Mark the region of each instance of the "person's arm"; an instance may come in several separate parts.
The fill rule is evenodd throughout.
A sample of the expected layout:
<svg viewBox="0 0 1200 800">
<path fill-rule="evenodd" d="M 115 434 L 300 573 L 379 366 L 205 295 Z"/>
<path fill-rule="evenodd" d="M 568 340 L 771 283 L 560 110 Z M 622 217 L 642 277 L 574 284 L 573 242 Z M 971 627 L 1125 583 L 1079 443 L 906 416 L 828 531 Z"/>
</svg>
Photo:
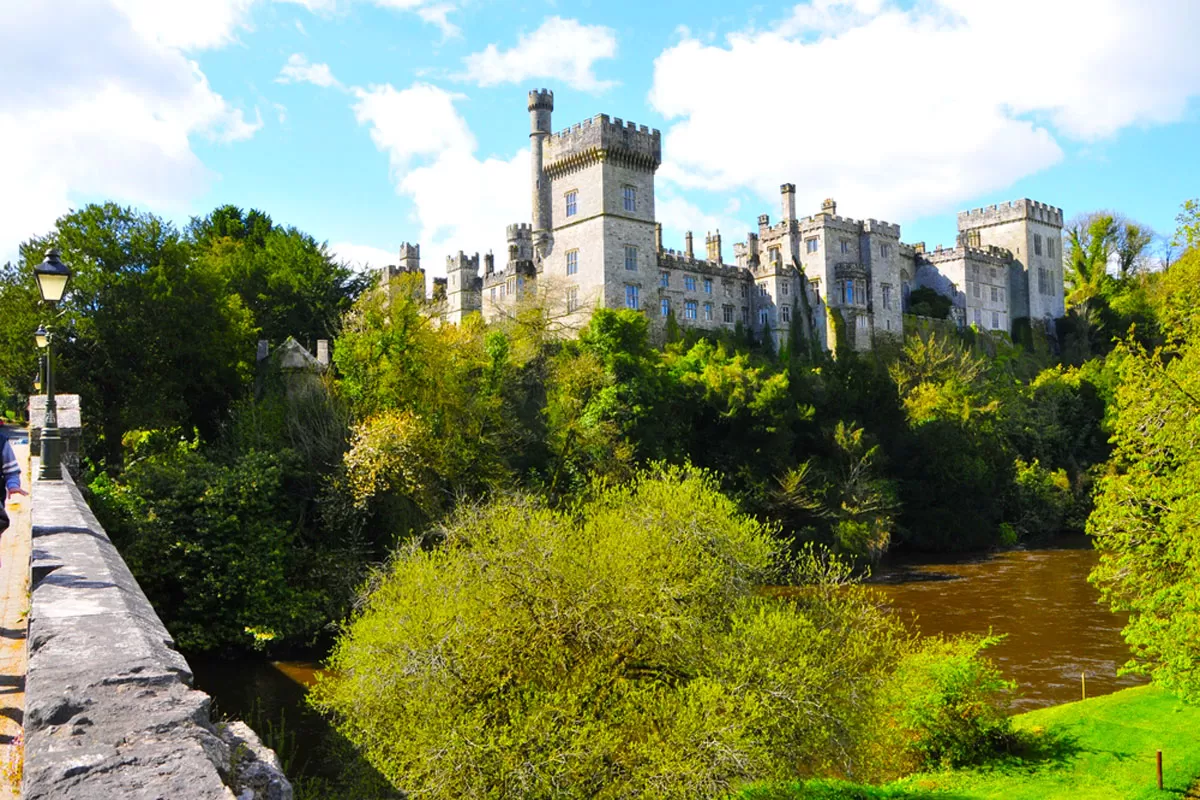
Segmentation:
<svg viewBox="0 0 1200 800">
<path fill-rule="evenodd" d="M 28 494 L 21 487 L 21 468 L 9 441 L 5 438 L 3 446 L 3 465 L 2 470 L 6 488 L 6 497 L 10 497 L 14 494 Z"/>
</svg>

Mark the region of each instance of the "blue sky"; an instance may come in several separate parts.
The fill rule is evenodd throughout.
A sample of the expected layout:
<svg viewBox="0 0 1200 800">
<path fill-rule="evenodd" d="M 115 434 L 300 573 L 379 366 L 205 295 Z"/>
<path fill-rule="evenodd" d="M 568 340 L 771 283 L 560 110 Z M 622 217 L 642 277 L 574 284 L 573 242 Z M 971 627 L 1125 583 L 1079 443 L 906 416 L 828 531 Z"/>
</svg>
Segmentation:
<svg viewBox="0 0 1200 800">
<path fill-rule="evenodd" d="M 761 212 L 779 216 L 779 183 L 795 182 L 801 213 L 816 211 L 823 196 L 836 197 L 841 215 L 900 222 L 904 241 L 952 244 L 957 210 L 1026 196 L 1063 207 L 1066 215 L 1112 207 L 1169 235 L 1181 201 L 1200 195 L 1200 61 L 1193 56 L 1200 20 L 1195 0 L 1124 1 L 992 0 L 816 0 L 806 3 L 511 3 L 459 0 L 3 0 L 0 9 L 0 105 L 0 260 L 14 256 L 18 242 L 49 229 L 56 217 L 85 202 L 112 198 L 182 222 L 224 203 L 259 208 L 328 242 L 338 255 L 360 265 L 392 261 L 401 241 L 420 242 L 427 272 L 441 274 L 450 251 L 503 251 L 504 224 L 529 219 L 526 92 L 542 85 L 555 90 L 555 130 L 600 112 L 662 129 L 665 161 L 658 174 L 658 211 L 668 246 L 681 246 L 684 229 L 722 231 L 727 259 Z"/>
</svg>

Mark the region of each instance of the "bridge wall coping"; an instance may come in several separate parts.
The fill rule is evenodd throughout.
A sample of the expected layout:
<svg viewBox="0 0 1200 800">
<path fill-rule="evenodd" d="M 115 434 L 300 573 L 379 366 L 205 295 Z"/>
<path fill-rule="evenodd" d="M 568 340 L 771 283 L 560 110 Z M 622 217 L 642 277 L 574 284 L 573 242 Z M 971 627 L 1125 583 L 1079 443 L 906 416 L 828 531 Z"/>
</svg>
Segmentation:
<svg viewBox="0 0 1200 800">
<path fill-rule="evenodd" d="M 111 541 L 69 477 L 61 481 L 34 481 L 32 499 L 31 605 L 29 616 L 29 657 L 26 683 L 24 797 L 28 800 L 66 800 L 70 798 L 125 798 L 136 800 L 185 797 L 203 800 L 291 800 L 293 793 L 274 755 L 244 723 L 213 723 L 208 695 L 192 688 L 192 671 Z"/>
</svg>

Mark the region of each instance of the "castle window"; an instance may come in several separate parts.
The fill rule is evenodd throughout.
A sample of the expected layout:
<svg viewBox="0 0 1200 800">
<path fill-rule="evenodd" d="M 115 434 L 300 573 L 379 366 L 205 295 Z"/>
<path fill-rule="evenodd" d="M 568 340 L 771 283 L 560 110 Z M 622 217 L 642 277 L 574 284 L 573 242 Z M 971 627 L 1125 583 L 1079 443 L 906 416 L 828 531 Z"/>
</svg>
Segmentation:
<svg viewBox="0 0 1200 800">
<path fill-rule="evenodd" d="M 788 296 L 790 291 L 790 283 L 785 281 L 781 285 L 781 294 L 784 296 Z"/>
<path fill-rule="evenodd" d="M 864 331 L 868 330 L 869 325 L 867 316 L 859 314 L 856 319 L 856 323 L 857 327 L 860 331 Z"/>
<path fill-rule="evenodd" d="M 742 320 L 743 324 L 749 324 L 750 318 L 750 311 L 748 307 L 742 306 L 741 312 Z"/>
<path fill-rule="evenodd" d="M 713 284 L 711 279 L 705 278 L 703 284 L 704 292 L 711 295 L 713 290 Z"/>
<path fill-rule="evenodd" d="M 578 268 L 578 250 L 571 250 L 566 253 L 566 271 L 568 275 L 573 275 L 577 274 Z"/>
<path fill-rule="evenodd" d="M 818 238 L 809 238 L 805 240 L 806 253 L 814 253 L 818 251 L 819 243 Z"/>
<path fill-rule="evenodd" d="M 978 265 L 972 264 L 970 267 L 970 277 L 974 279 L 978 279 L 979 275 L 979 270 Z"/>
<path fill-rule="evenodd" d="M 492 303 L 495 303 L 497 298 L 497 291 L 495 287 L 490 288 L 490 299 Z"/>
<path fill-rule="evenodd" d="M 670 309 L 669 301 L 666 297 L 660 300 L 660 310 L 661 316 L 665 317 L 669 315 Z"/>
<path fill-rule="evenodd" d="M 629 185 L 623 186 L 623 207 L 625 211 L 632 212 L 636 210 L 636 187 Z"/>
<path fill-rule="evenodd" d="M 723 305 L 723 321 L 731 325 L 734 321 L 734 307 L 731 305 Z"/>
<path fill-rule="evenodd" d="M 758 285 L 759 291 L 760 296 L 765 297 L 769 297 L 768 286 L 764 283 Z"/>
<path fill-rule="evenodd" d="M 768 324 L 769 318 L 768 310 L 764 308 L 759 313 L 759 322 L 760 326 L 765 326 Z"/>
<path fill-rule="evenodd" d="M 636 246 L 626 245 L 624 247 L 624 253 L 625 269 L 628 271 L 637 271 L 637 250 Z"/>
<path fill-rule="evenodd" d="M 1001 287 L 999 290 L 999 302 L 1005 302 L 1006 298 L 1005 293 L 1005 289 Z"/>
<path fill-rule="evenodd" d="M 890 319 L 886 320 L 885 319 L 885 323 L 886 329 L 890 331 L 891 329 L 890 323 Z"/>
<path fill-rule="evenodd" d="M 891 255 L 891 245 L 883 242 L 880 246 L 880 253 L 881 257 L 886 258 Z"/>
<path fill-rule="evenodd" d="M 508 293 L 511 295 L 516 295 L 516 284 L 515 279 L 509 279 L 507 282 Z"/>
<path fill-rule="evenodd" d="M 996 270 L 995 268 L 991 268 L 989 269 L 990 275 L 990 279 L 994 281 L 995 281 L 997 277 Z"/>
<path fill-rule="evenodd" d="M 704 319 L 707 321 L 713 321 L 713 304 L 708 302 L 704 303 Z"/>
<path fill-rule="evenodd" d="M 840 239 L 840 253 L 846 254 L 850 252 L 850 243 L 848 239 Z"/>
<path fill-rule="evenodd" d="M 891 286 L 885 283 L 882 287 L 882 303 L 885 310 L 891 309 Z"/>
<path fill-rule="evenodd" d="M 845 289 L 846 289 L 844 302 L 853 305 L 855 302 L 855 281 L 851 280 L 844 283 Z"/>
<path fill-rule="evenodd" d="M 1043 268 L 1038 268 L 1038 290 L 1040 294 L 1048 294 L 1047 288 L 1048 284 L 1047 275 L 1047 271 Z"/>
<path fill-rule="evenodd" d="M 1047 237 L 1046 243 L 1047 245 L 1047 254 L 1049 258 L 1054 258 L 1056 254 L 1056 248 L 1057 240 Z"/>
<path fill-rule="evenodd" d="M 998 302 L 998 292 L 997 287 L 993 286 L 991 288 L 991 302 Z"/>
<path fill-rule="evenodd" d="M 697 320 L 697 301 L 685 301 L 685 319 L 692 320 Z"/>
<path fill-rule="evenodd" d="M 625 300 L 626 308 L 636 310 L 640 308 L 639 297 L 639 287 L 635 285 L 627 285 L 625 287 Z"/>
<path fill-rule="evenodd" d="M 569 217 L 576 215 L 577 211 L 577 191 L 574 190 L 566 193 L 566 216 Z"/>
<path fill-rule="evenodd" d="M 684 279 L 686 291 L 696 291 L 696 280 L 694 276 L 690 275 L 685 275 Z"/>
<path fill-rule="evenodd" d="M 981 325 L 981 310 L 978 308 L 974 308 L 974 322 L 977 326 Z"/>
<path fill-rule="evenodd" d="M 972 296 L 976 298 L 980 298 L 980 283 L 972 283 Z"/>
<path fill-rule="evenodd" d="M 1042 235 L 1034 233 L 1034 247 L 1035 255 L 1042 256 Z"/>
<path fill-rule="evenodd" d="M 744 298 L 748 297 L 748 289 L 747 285 L 743 283 L 740 288 L 741 297 Z"/>
<path fill-rule="evenodd" d="M 499 287 L 499 296 L 501 300 L 506 299 L 506 285 L 502 283 Z"/>
<path fill-rule="evenodd" d="M 992 328 L 997 330 L 1000 326 L 999 313 L 993 310 L 992 315 Z"/>
<path fill-rule="evenodd" d="M 728 283 L 723 284 L 724 288 L 724 295 L 727 297 L 732 297 L 732 284 Z"/>
<path fill-rule="evenodd" d="M 778 246 L 773 246 L 768 249 L 769 262 L 776 267 L 780 266 L 782 262 L 781 253 L 781 248 Z"/>
<path fill-rule="evenodd" d="M 785 305 L 781 307 L 782 320 L 785 322 L 790 322 L 790 313 L 791 309 L 790 306 Z"/>
<path fill-rule="evenodd" d="M 669 271 L 660 271 L 660 286 L 665 287 L 663 288 L 669 287 Z"/>
<path fill-rule="evenodd" d="M 578 307 L 578 287 L 570 287 L 567 291 L 567 312 L 574 312 Z"/>
</svg>

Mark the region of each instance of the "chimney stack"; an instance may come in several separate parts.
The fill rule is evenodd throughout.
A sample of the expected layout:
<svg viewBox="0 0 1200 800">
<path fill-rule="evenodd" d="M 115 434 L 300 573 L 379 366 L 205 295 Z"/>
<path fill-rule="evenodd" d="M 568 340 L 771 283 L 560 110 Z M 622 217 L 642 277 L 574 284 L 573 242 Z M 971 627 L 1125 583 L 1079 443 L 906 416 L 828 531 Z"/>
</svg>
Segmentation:
<svg viewBox="0 0 1200 800">
<path fill-rule="evenodd" d="M 782 211 L 783 217 L 787 223 L 796 219 L 795 193 L 795 185 L 790 183 L 786 183 L 781 186 Z"/>
<path fill-rule="evenodd" d="M 837 210 L 836 212 L 837 206 L 835 200 L 832 198 L 826 198 L 822 204 L 822 213 L 832 216 L 836 216 Z"/>
<path fill-rule="evenodd" d="M 691 231 L 687 231 L 685 235 L 685 256 L 689 259 L 694 258 L 693 245 L 693 235 Z"/>
</svg>

